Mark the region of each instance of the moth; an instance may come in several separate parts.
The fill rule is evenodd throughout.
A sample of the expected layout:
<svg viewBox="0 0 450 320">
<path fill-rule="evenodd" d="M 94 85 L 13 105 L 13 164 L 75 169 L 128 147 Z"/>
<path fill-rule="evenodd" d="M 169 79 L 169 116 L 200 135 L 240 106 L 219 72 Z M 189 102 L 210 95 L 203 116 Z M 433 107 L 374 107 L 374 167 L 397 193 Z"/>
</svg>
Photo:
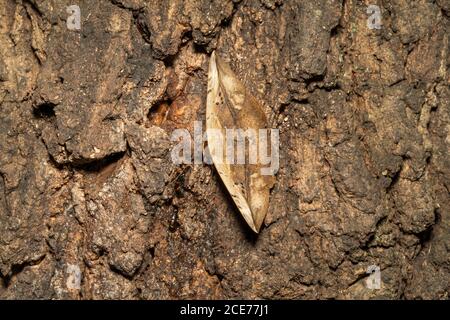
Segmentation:
<svg viewBox="0 0 450 320">
<path fill-rule="evenodd" d="M 255 157 L 254 153 L 260 141 L 258 135 L 262 129 L 267 129 L 267 120 L 264 112 L 260 104 L 254 96 L 248 92 L 244 85 L 237 77 L 228 65 L 213 51 L 210 60 L 208 75 L 208 87 L 206 113 L 206 122 L 208 149 L 213 163 L 220 177 L 245 221 L 254 232 L 258 233 L 268 211 L 270 190 L 273 186 L 275 181 L 274 174 L 262 174 L 262 164 L 259 158 L 254 162 L 248 160 Z M 228 140 L 223 138 L 229 136 L 230 132 L 234 133 L 233 138 L 239 139 L 239 133 L 257 132 L 257 136 L 245 137 L 244 146 L 249 145 L 245 150 L 245 163 L 229 160 L 234 159 L 236 155 L 230 156 L 233 152 Z M 231 146 L 234 147 L 234 139 Z"/>
</svg>

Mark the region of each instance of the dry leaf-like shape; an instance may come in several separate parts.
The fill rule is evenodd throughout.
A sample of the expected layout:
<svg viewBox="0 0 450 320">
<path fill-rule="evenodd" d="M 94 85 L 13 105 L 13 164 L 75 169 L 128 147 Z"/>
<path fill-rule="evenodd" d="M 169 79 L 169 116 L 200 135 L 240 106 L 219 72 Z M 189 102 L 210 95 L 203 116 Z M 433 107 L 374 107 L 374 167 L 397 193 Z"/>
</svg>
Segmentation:
<svg viewBox="0 0 450 320">
<path fill-rule="evenodd" d="M 208 79 L 208 87 L 206 121 L 208 141 L 208 148 L 213 162 L 224 184 L 245 220 L 252 230 L 258 233 L 268 211 L 270 190 L 273 186 L 275 179 L 273 175 L 261 175 L 262 164 L 258 155 L 256 161 L 249 160 L 255 156 L 255 150 L 259 150 L 259 135 L 252 140 L 247 138 L 248 149 L 244 139 L 245 153 L 245 161 L 236 163 L 230 160 L 229 155 L 235 160 L 234 152 L 230 149 L 230 145 L 225 142 L 227 135 L 231 131 L 235 133 L 240 132 L 255 132 L 259 134 L 259 129 L 267 129 L 267 119 L 259 103 L 245 88 L 227 64 L 213 52 L 210 61 Z M 235 148 L 233 142 L 231 149 Z M 252 146 L 257 148 L 251 150 Z"/>
</svg>

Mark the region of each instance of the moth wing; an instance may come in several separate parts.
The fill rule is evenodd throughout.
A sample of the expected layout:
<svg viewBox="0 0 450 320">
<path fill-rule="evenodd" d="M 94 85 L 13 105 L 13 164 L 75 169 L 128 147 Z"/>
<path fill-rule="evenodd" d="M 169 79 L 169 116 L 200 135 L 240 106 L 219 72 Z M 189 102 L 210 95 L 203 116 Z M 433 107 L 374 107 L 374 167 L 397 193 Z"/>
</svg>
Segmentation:
<svg viewBox="0 0 450 320">
<path fill-rule="evenodd" d="M 219 97 L 219 93 L 222 89 L 219 82 L 219 72 L 215 52 L 213 52 L 211 56 L 208 75 L 208 91 L 207 100 L 206 121 L 208 145 L 209 151 L 214 164 L 224 184 L 244 219 L 253 231 L 257 233 L 259 228 L 256 228 L 254 222 L 252 212 L 246 199 L 241 189 L 234 181 L 231 164 L 226 161 L 224 149 L 224 140 L 220 140 L 220 137 L 217 137 L 218 134 L 212 134 L 212 130 L 219 130 L 224 138 L 225 129 L 219 118 L 222 110 L 218 110 L 218 106 L 222 104 Z"/>
</svg>

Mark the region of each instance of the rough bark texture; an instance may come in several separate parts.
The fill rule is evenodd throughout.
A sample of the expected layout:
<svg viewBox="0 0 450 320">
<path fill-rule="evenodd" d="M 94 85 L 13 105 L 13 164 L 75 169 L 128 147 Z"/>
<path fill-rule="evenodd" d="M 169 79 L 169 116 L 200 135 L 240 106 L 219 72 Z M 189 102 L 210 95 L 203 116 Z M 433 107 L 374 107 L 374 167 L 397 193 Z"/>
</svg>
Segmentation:
<svg viewBox="0 0 450 320">
<path fill-rule="evenodd" d="M 0 298 L 136 299 L 229 298 L 300 299 L 327 298 L 448 299 L 450 275 L 450 177 L 449 0 L 405 0 L 377 1 L 335 0 L 174 0 L 154 1 L 134 0 L 90 1 L 76 0 L 0 0 Z M 280 168 L 265 223 L 258 237 L 245 225 L 211 165 L 175 165 L 170 161 L 171 133 L 176 128 L 192 129 L 194 120 L 205 121 L 208 56 L 215 48 L 263 105 L 274 126 L 280 129 Z M 381 266 L 382 289 L 372 291 L 365 286 L 367 266 Z M 81 31 L 71 31 L 66 28 L 67 6 L 75 4 L 81 8 Z M 367 28 L 367 5 L 378 4 L 382 11 L 382 29 Z M 80 275 L 81 287 L 69 285 Z"/>
</svg>

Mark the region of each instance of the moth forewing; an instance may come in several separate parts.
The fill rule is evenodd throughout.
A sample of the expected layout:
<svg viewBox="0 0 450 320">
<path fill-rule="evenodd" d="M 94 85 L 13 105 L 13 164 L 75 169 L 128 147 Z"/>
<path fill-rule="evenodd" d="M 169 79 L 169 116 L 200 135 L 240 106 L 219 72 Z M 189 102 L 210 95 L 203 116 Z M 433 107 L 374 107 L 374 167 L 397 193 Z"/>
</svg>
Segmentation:
<svg viewBox="0 0 450 320">
<path fill-rule="evenodd" d="M 213 162 L 224 184 L 245 220 L 253 231 L 258 232 L 268 211 L 270 190 L 273 185 L 273 176 L 267 176 L 261 175 L 261 164 L 257 161 L 249 161 L 256 155 L 246 150 L 245 153 L 247 162 L 243 164 L 236 164 L 227 157 L 227 144 L 225 140 L 220 141 L 216 134 L 209 134 L 210 131 L 219 130 L 222 137 L 227 137 L 226 131 L 233 129 L 246 133 L 248 143 L 257 143 L 258 134 L 255 140 L 249 136 L 268 126 L 265 115 L 257 100 L 248 92 L 232 71 L 230 67 L 213 52 L 211 56 L 208 75 L 208 87 L 206 121 L 207 128 L 208 146 Z M 258 146 L 249 150 L 258 150 Z"/>
</svg>

